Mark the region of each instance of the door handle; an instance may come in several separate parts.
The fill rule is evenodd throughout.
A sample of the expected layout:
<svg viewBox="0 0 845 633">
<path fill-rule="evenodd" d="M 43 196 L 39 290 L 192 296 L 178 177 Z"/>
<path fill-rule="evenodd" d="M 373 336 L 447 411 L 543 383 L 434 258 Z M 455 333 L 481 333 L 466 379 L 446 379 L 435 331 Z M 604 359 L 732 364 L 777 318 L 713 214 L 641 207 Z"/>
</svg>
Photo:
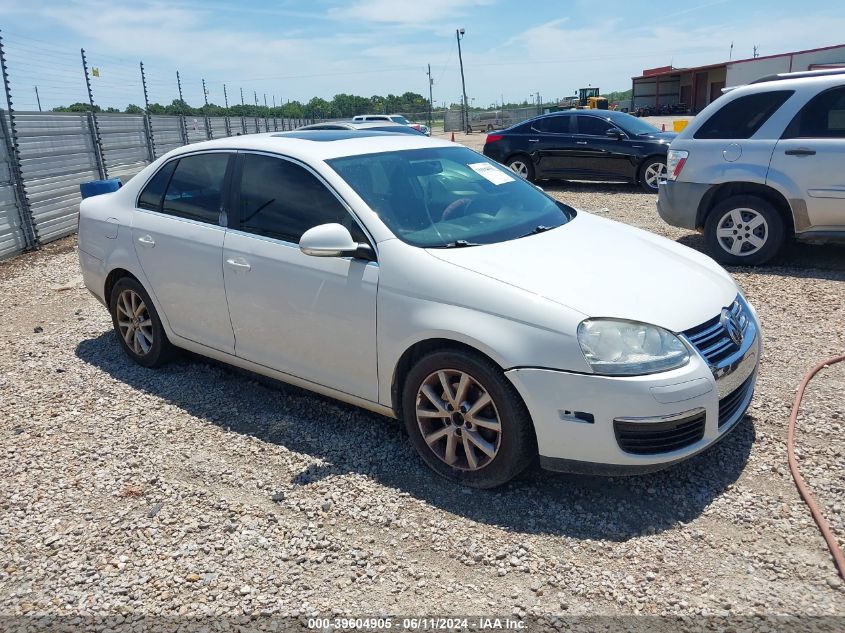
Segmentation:
<svg viewBox="0 0 845 633">
<path fill-rule="evenodd" d="M 239 258 L 231 258 L 226 260 L 226 262 L 231 268 L 235 270 L 247 272 L 251 270 L 251 265 L 243 258 L 237 257 Z"/>
<path fill-rule="evenodd" d="M 786 150 L 785 153 L 786 155 L 799 156 L 804 156 L 815 155 L 817 151 L 806 148 L 797 148 L 799 149 Z"/>
<path fill-rule="evenodd" d="M 539 139 L 528 139 L 528 142 L 539 142 Z"/>
<path fill-rule="evenodd" d="M 145 235 L 138 238 L 138 243 L 146 247 L 151 248 L 155 246 L 155 242 L 151 235 Z"/>
<path fill-rule="evenodd" d="M 586 141 L 576 141 L 576 144 L 581 145 L 586 145 L 589 143 Z"/>
</svg>

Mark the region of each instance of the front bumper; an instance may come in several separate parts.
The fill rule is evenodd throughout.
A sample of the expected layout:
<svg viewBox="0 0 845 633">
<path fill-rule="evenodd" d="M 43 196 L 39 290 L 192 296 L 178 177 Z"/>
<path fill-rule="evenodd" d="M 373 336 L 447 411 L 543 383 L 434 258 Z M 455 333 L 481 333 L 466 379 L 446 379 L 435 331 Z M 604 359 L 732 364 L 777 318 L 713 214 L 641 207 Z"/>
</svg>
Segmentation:
<svg viewBox="0 0 845 633">
<path fill-rule="evenodd" d="M 657 210 L 661 218 L 670 225 L 693 230 L 697 228 L 697 217 L 700 204 L 704 196 L 710 188 L 711 185 L 687 182 L 667 180 L 659 183 L 658 192 Z"/>
<path fill-rule="evenodd" d="M 533 419 L 541 465 L 550 470 L 595 474 L 628 474 L 658 470 L 686 459 L 708 448 L 730 432 L 744 416 L 753 396 L 761 350 L 759 330 L 755 319 L 751 330 L 738 351 L 716 367 L 711 366 L 695 351 L 686 366 L 669 372 L 645 376 L 615 377 L 581 374 L 537 368 L 510 369 L 506 374 L 523 398 Z M 648 437 L 667 437 L 662 430 L 674 422 L 688 426 L 677 430 L 687 440 L 680 449 L 661 451 L 658 443 L 656 451 L 649 454 L 638 453 L 637 442 L 646 442 L 640 439 L 624 440 L 625 429 L 642 429 Z"/>
</svg>

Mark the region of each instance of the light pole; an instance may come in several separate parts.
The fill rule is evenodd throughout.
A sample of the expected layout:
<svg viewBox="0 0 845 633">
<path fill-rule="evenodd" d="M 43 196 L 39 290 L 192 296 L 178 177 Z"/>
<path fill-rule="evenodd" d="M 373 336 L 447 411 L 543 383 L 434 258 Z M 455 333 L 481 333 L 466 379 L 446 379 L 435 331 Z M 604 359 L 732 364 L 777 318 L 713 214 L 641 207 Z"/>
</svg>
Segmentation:
<svg viewBox="0 0 845 633">
<path fill-rule="evenodd" d="M 462 93 L 463 97 L 462 106 L 462 123 L 464 131 L 469 127 L 468 118 L 468 106 L 466 92 L 464 72 L 462 61 L 461 40 L 465 33 L 465 28 L 460 28 L 456 30 L 456 37 L 458 46 L 459 60 L 462 84 Z"/>
</svg>

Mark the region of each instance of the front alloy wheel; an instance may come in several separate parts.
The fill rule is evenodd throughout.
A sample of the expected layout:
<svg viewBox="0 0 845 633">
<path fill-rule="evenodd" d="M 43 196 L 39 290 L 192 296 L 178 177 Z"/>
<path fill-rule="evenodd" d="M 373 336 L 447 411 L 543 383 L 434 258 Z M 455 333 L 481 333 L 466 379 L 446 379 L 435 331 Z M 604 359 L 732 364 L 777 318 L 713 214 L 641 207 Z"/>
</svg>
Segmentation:
<svg viewBox="0 0 845 633">
<path fill-rule="evenodd" d="M 467 373 L 452 369 L 443 369 L 430 374 L 419 387 L 417 396 L 416 417 L 420 432 L 431 451 L 441 460 L 452 468 L 475 471 L 484 468 L 495 458 L 501 444 L 501 425 L 498 412 L 490 395 L 482 385 Z"/>
<path fill-rule="evenodd" d="M 402 415 L 407 432 L 416 451 L 428 466 L 443 477 L 464 485 L 480 488 L 491 488 L 505 483 L 526 469 L 537 452 L 532 423 L 524 404 L 513 386 L 504 376 L 501 369 L 489 359 L 468 350 L 444 350 L 427 354 L 412 367 L 403 381 L 402 402 Z"/>
</svg>

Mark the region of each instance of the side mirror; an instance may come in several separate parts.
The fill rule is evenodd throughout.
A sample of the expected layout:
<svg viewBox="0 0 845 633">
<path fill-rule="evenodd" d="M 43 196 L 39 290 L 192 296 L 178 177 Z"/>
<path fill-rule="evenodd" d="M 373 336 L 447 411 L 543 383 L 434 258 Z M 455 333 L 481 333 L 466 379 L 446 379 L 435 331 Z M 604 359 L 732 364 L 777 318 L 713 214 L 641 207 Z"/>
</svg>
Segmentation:
<svg viewBox="0 0 845 633">
<path fill-rule="evenodd" d="M 606 136 L 619 140 L 624 139 L 624 134 L 620 130 L 613 128 L 606 130 Z"/>
<path fill-rule="evenodd" d="M 353 239 L 348 229 L 340 224 L 330 223 L 314 227 L 306 231 L 300 238 L 299 247 L 304 254 L 317 257 L 336 257 L 354 255 L 358 249 L 358 245 Z"/>
</svg>

